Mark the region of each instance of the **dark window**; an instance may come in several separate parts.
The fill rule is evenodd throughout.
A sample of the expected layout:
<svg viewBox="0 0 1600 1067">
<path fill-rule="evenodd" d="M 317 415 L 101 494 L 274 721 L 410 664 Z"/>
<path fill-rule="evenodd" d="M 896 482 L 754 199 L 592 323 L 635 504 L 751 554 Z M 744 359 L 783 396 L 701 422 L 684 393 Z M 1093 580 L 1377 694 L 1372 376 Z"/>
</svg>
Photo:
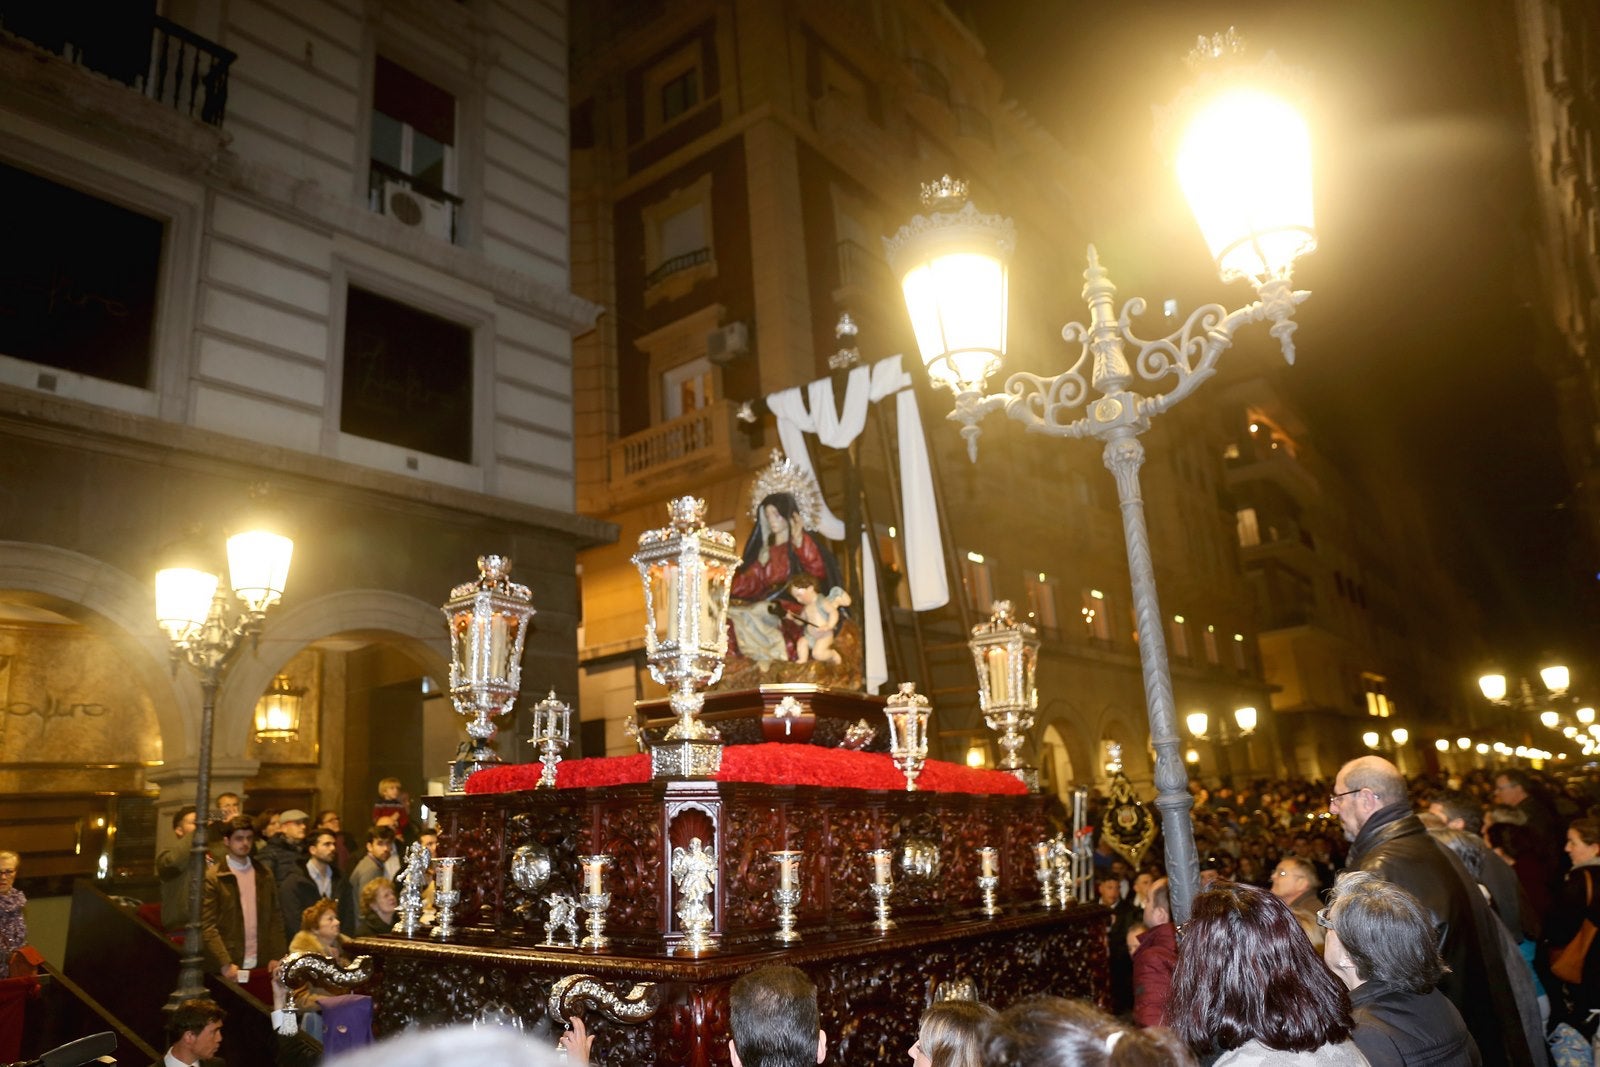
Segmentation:
<svg viewBox="0 0 1600 1067">
<path fill-rule="evenodd" d="M 373 108 L 372 157 L 380 163 L 409 175 L 438 190 L 448 190 L 452 183 L 448 165 L 449 150 L 454 143 L 455 99 L 451 94 L 379 55 L 376 60 Z"/>
<path fill-rule="evenodd" d="M 691 68 L 680 75 L 664 84 L 661 91 L 662 101 L 662 122 L 670 122 L 695 106 L 698 102 L 698 92 L 697 69 Z"/>
<path fill-rule="evenodd" d="M 352 286 L 348 291 L 340 426 L 343 432 L 462 462 L 471 462 L 472 392 L 472 334 L 470 328 Z"/>
<path fill-rule="evenodd" d="M 13 206 L 5 215 L 6 253 L 0 263 L 0 354 L 134 387 L 147 388 L 150 379 L 153 323 L 164 227 L 162 222 L 11 167 L 0 165 L 0 201 Z"/>
</svg>

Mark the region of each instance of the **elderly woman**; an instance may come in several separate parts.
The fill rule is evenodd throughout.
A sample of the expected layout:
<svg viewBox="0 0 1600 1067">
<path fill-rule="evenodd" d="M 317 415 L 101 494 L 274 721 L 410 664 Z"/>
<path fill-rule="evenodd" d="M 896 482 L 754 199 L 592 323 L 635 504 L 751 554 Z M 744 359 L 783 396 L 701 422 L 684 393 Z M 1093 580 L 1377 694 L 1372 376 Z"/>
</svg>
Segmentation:
<svg viewBox="0 0 1600 1067">
<path fill-rule="evenodd" d="M 1366 1061 L 1350 1037 L 1354 1025 L 1348 993 L 1317 954 L 1287 905 L 1261 888 L 1234 883 L 1222 883 L 1194 898 L 1190 920 L 1183 927 L 1164 1020 L 1201 1060 L 1222 1067 L 1270 1067 L 1305 1064 L 1320 1067 L 1365 1067 Z"/>
<path fill-rule="evenodd" d="M 350 962 L 343 949 L 345 938 L 341 936 L 336 902 L 323 898 L 302 911 L 301 930 L 295 934 L 289 945 L 289 953 L 315 953 L 325 956 L 341 965 Z M 295 1007 L 303 1013 L 302 1025 L 309 1035 L 320 1040 L 322 1034 L 321 1005 L 324 998 L 340 995 L 338 991 L 321 988 L 313 982 L 294 990 Z"/>
<path fill-rule="evenodd" d="M 1426 1064 L 1441 1067 L 1479 1067 L 1480 1053 L 1456 1006 L 1435 987 L 1445 970 L 1431 916 L 1411 893 L 1367 871 L 1353 871 L 1340 874 L 1331 893 L 1331 904 L 1317 917 L 1327 928 L 1325 961 L 1351 991 L 1352 1012 L 1356 1025 L 1352 1038 L 1373 1067 L 1404 1067 L 1408 1064 Z"/>
<path fill-rule="evenodd" d="M 983 1024 L 997 1015 L 990 1006 L 971 1001 L 953 1000 L 935 1003 L 924 1012 L 920 1020 L 918 1040 L 908 1050 L 913 1067 L 981 1067 L 981 1040 Z"/>
<path fill-rule="evenodd" d="M 1194 1067 L 1195 1060 L 1183 1043 L 1165 1029 L 1130 1027 L 1106 1015 L 1087 1003 L 1046 996 L 1019 1001 L 985 1025 L 983 1033 L 982 1063 L 1007 1067 Z"/>
<path fill-rule="evenodd" d="M 27 942 L 27 930 L 24 913 L 27 898 L 15 885 L 20 863 L 19 855 L 13 851 L 0 851 L 0 978 L 8 977 L 11 954 Z"/>
<path fill-rule="evenodd" d="M 393 930 L 398 901 L 393 883 L 389 878 L 379 877 L 368 881 L 361 889 L 359 901 L 359 936 L 374 936 L 389 933 Z"/>
</svg>

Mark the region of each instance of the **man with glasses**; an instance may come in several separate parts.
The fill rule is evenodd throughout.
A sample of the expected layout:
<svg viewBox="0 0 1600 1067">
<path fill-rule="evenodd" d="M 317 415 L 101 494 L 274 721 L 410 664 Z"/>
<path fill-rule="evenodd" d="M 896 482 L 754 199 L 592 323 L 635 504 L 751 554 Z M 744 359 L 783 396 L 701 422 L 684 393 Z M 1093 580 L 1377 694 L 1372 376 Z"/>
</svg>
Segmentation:
<svg viewBox="0 0 1600 1067">
<path fill-rule="evenodd" d="M 1366 756 L 1345 764 L 1337 774 L 1329 806 L 1352 843 L 1346 869 L 1370 871 L 1413 894 L 1429 912 L 1449 970 L 1438 986 L 1465 1017 L 1486 1062 L 1529 1066 L 1546 1062 L 1540 1034 L 1524 1033 L 1523 1015 L 1513 990 L 1509 968 L 1526 966 L 1519 956 L 1511 958 L 1499 919 L 1490 909 L 1476 883 L 1456 856 L 1434 840 L 1412 810 L 1405 780 L 1394 765 L 1381 757 Z"/>
<path fill-rule="evenodd" d="M 1324 950 L 1325 938 L 1322 926 L 1315 919 L 1320 905 L 1317 893 L 1321 885 L 1312 862 L 1299 856 L 1285 855 L 1279 862 L 1271 875 L 1270 892 L 1289 907 L 1319 953 Z"/>
</svg>

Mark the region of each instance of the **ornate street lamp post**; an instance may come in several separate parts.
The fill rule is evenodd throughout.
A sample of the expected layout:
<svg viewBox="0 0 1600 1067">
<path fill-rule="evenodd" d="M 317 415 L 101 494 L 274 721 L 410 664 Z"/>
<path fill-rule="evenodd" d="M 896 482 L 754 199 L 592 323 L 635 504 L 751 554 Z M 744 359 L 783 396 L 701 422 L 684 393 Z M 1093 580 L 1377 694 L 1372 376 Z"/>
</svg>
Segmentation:
<svg viewBox="0 0 1600 1067">
<path fill-rule="evenodd" d="M 1144 452 L 1139 435 L 1214 373 L 1218 359 L 1242 326 L 1267 321 L 1287 361 L 1293 363 L 1294 308 L 1310 295 L 1290 286 L 1292 262 L 1315 248 L 1311 202 L 1309 132 L 1291 104 L 1250 84 L 1261 75 L 1284 81 L 1271 56 L 1248 72 L 1215 64 L 1173 109 L 1193 116 L 1179 144 L 1176 169 L 1224 281 L 1247 279 L 1259 299 L 1231 312 L 1216 304 L 1197 308 L 1175 332 L 1149 340 L 1136 336 L 1130 320 L 1145 309 L 1137 297 L 1115 311 L 1115 288 L 1091 245 L 1082 293 L 1090 312 L 1089 324 L 1069 323 L 1062 336 L 1081 347 L 1073 366 L 1050 379 L 1023 372 L 1011 374 L 1003 392 L 985 396 L 987 381 L 1001 366 L 1006 347 L 1008 263 L 1016 238 L 1010 219 L 980 213 L 966 198 L 965 184 L 947 179 L 923 188 L 930 214 L 918 216 L 885 243 L 888 259 L 901 284 L 922 358 L 934 383 L 949 386 L 955 398 L 953 413 L 975 462 L 981 418 L 1000 409 L 1038 434 L 1099 440 L 1118 489 L 1135 606 L 1158 793 L 1175 920 L 1185 921 L 1199 881 L 1185 770 L 1139 479 Z M 1232 31 L 1201 42 L 1200 59 L 1218 60 L 1239 52 Z M 1139 381 L 1172 384 L 1165 393 L 1134 391 Z M 1125 342 L 1137 350 L 1131 361 L 1124 352 Z"/>
<path fill-rule="evenodd" d="M 204 566 L 172 566 L 159 571 L 155 578 L 156 621 L 170 640 L 173 662 L 185 661 L 198 673 L 202 692 L 202 714 L 196 778 L 196 829 L 191 838 L 189 869 L 189 904 L 180 974 L 165 1009 L 174 1011 L 183 1001 L 206 996 L 202 973 L 201 912 L 205 869 L 204 862 L 210 787 L 215 699 L 223 678 L 241 646 L 241 637 L 258 637 L 266 611 L 281 598 L 292 555 L 293 541 L 279 534 L 261 530 L 236 534 L 227 540 L 228 570 L 232 594 L 220 591 L 220 576 Z"/>
</svg>

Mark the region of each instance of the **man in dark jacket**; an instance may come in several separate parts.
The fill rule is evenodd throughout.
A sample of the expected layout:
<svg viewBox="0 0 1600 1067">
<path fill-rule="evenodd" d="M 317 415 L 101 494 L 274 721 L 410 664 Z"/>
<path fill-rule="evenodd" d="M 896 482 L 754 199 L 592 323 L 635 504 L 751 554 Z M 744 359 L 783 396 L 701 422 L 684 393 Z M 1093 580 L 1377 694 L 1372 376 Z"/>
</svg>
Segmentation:
<svg viewBox="0 0 1600 1067">
<path fill-rule="evenodd" d="M 306 859 L 303 847 L 306 838 L 309 815 L 301 809 L 287 809 L 279 815 L 280 832 L 268 839 L 256 857 L 269 869 L 280 886 L 296 870 L 302 867 Z"/>
<path fill-rule="evenodd" d="M 224 861 L 206 875 L 201 919 L 207 970 L 239 982 L 242 972 L 248 972 L 240 982 L 269 1004 L 272 996 L 269 975 L 275 973 L 287 946 L 276 882 L 269 871 L 252 857 L 254 829 L 249 817 L 239 816 L 229 822 L 223 840 L 226 850 Z"/>
<path fill-rule="evenodd" d="M 1520 1008 L 1513 993 L 1509 968 L 1525 966 L 1520 958 L 1508 960 L 1498 918 L 1489 907 L 1471 876 L 1456 857 L 1433 839 L 1412 811 L 1404 778 L 1390 761 L 1370 755 L 1345 764 L 1336 776 L 1328 810 L 1340 819 L 1347 837 L 1352 841 L 1346 868 L 1371 871 L 1412 893 L 1430 913 L 1440 938 L 1440 952 L 1449 968 L 1438 988 L 1458 1007 L 1487 1062 L 1530 1066 L 1545 1060 L 1540 1034 L 1525 1034 Z"/>
<path fill-rule="evenodd" d="M 339 894 L 346 884 L 333 861 L 336 854 L 336 838 L 332 831 L 320 829 L 310 834 L 307 860 L 279 884 L 279 895 L 284 917 L 284 929 L 292 939 L 294 931 L 300 931 L 304 910 L 321 899 L 332 899 L 339 904 Z"/>
</svg>

